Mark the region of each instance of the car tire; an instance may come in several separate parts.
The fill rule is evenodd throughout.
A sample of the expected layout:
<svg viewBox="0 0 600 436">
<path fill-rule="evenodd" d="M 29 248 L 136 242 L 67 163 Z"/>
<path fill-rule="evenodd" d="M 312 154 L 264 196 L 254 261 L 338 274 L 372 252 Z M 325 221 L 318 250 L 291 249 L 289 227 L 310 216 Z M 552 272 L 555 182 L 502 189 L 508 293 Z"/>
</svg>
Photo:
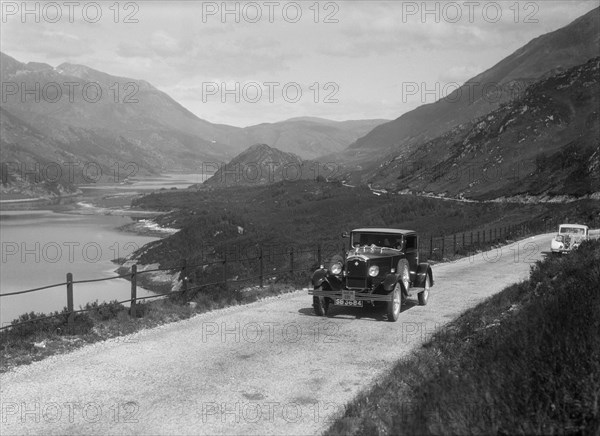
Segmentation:
<svg viewBox="0 0 600 436">
<path fill-rule="evenodd" d="M 396 322 L 398 320 L 401 308 L 401 303 L 402 299 L 401 292 L 402 294 L 401 286 L 400 282 L 397 282 L 394 287 L 391 293 L 392 299 L 387 302 L 387 317 L 388 321 L 392 322 Z"/>
<path fill-rule="evenodd" d="M 418 301 L 419 305 L 423 306 L 427 305 L 429 295 L 430 287 L 430 279 L 429 274 L 426 274 L 425 281 L 425 285 L 424 290 L 418 293 Z"/>
<path fill-rule="evenodd" d="M 329 310 L 330 303 L 328 298 L 324 297 L 313 296 L 313 305 L 314 311 L 317 316 L 326 316 Z M 319 290 L 322 288 L 316 288 Z"/>
<path fill-rule="evenodd" d="M 408 263 L 406 259 L 403 259 L 398 262 L 398 267 L 397 271 L 399 275 L 400 284 L 403 288 L 404 294 L 405 292 L 407 296 L 410 285 L 410 274 L 409 267 Z"/>
</svg>

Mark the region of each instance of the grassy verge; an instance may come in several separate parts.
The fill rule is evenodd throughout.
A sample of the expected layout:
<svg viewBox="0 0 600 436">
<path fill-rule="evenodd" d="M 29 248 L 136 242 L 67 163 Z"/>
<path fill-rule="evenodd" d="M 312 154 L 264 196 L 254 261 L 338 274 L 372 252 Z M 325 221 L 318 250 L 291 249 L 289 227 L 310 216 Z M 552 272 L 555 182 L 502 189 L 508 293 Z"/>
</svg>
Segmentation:
<svg viewBox="0 0 600 436">
<path fill-rule="evenodd" d="M 589 241 L 569 256 L 547 258 L 533 267 L 529 280 L 510 287 L 467 312 L 436 334 L 408 358 L 401 361 L 369 391 L 363 393 L 347 406 L 345 415 L 332 424 L 326 434 L 370 435 L 375 434 L 598 434 L 600 428 L 600 241 Z"/>
<path fill-rule="evenodd" d="M 251 303 L 260 299 L 278 295 L 296 290 L 298 286 L 291 284 L 272 282 L 262 288 L 255 286 L 239 289 L 224 288 L 219 286 L 204 289 L 203 292 L 174 293 L 164 298 L 137 305 L 136 318 L 129 317 L 129 309 L 115 301 L 101 304 L 89 303 L 83 308 L 88 311 L 75 314 L 72 325 L 68 326 L 66 307 L 63 311 L 49 314 L 37 313 L 27 313 L 14 320 L 13 324 L 29 320 L 36 320 L 0 331 L 0 373 L 5 372 L 14 367 L 43 359 L 49 356 L 66 352 L 94 342 L 108 340 L 119 342 L 126 340 L 122 336 L 144 329 L 189 318 L 197 314 L 226 307 Z"/>
</svg>

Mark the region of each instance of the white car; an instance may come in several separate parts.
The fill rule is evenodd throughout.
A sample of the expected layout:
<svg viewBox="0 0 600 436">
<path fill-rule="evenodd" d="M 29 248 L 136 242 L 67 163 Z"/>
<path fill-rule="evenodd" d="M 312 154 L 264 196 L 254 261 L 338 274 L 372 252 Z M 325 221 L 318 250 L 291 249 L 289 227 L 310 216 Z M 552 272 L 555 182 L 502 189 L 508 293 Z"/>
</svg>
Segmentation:
<svg viewBox="0 0 600 436">
<path fill-rule="evenodd" d="M 587 225 L 571 224 L 560 224 L 558 233 L 551 242 L 551 253 L 560 253 L 565 254 L 578 247 L 583 240 L 587 240 L 589 236 L 589 229 Z"/>
</svg>

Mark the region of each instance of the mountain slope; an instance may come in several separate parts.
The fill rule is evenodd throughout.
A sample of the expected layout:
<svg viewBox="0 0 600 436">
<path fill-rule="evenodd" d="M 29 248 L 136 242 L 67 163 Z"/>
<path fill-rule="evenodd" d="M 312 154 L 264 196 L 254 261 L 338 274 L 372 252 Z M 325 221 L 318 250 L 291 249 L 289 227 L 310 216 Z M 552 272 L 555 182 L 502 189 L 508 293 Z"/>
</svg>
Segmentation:
<svg viewBox="0 0 600 436">
<path fill-rule="evenodd" d="M 168 96 L 146 82 L 109 75 L 81 65 L 63 64 L 55 68 L 42 64 L 24 64 L 2 53 L 2 81 L 16 86 L 3 95 L 4 109 L 61 144 L 63 148 L 77 154 L 86 154 L 81 148 L 98 151 L 96 158 L 103 162 L 110 156 L 117 156 L 135 161 L 147 159 L 155 169 L 191 167 L 195 164 L 189 161 L 189 157 L 194 156 L 199 159 L 225 159 L 232 150 L 218 139 L 229 139 L 227 128 L 211 124 L 196 117 Z M 122 143 L 133 143 L 139 146 L 131 150 Z M 231 128 L 234 133 L 242 129 Z"/>
<path fill-rule="evenodd" d="M 600 192 L 600 85 L 598 81 L 600 74 L 600 57 L 559 74 L 539 81 L 530 86 L 522 97 L 474 121 L 462 124 L 436 139 L 427 142 L 412 152 L 391 155 L 382 166 L 366 175 L 374 187 L 421 192 L 433 192 L 453 196 L 487 199 L 520 195 L 574 196 L 579 197 Z"/>
<path fill-rule="evenodd" d="M 244 151 L 224 165 L 219 165 L 215 174 L 204 182 L 204 186 L 220 187 L 244 185 L 262 185 L 283 181 L 297 180 L 307 177 L 308 171 L 307 163 L 298 156 L 292 153 L 287 153 L 264 144 L 255 144 Z"/>
<path fill-rule="evenodd" d="M 340 122 L 315 118 L 302 118 L 244 128 L 210 123 L 197 117 L 166 94 L 145 81 L 115 76 L 81 65 L 64 63 L 55 68 L 47 64 L 34 62 L 24 63 L 0 52 L 0 78 L 3 84 L 0 135 L 2 143 L 2 161 L 16 167 L 35 168 L 36 163 L 41 166 L 56 164 L 67 174 L 69 162 L 80 162 L 80 168 L 89 163 L 100 168 L 103 175 L 113 175 L 115 164 L 122 168 L 132 163 L 138 167 L 137 174 L 157 173 L 166 170 L 202 171 L 203 165 L 215 165 L 228 160 L 252 144 L 267 143 L 295 153 L 305 158 L 314 158 L 327 152 L 336 153 L 385 120 L 361 120 Z M 12 175 L 3 174 L 4 193 L 25 181 L 12 170 L 8 170 Z M 80 177 L 73 177 L 68 181 L 60 179 L 59 183 L 85 183 L 90 181 Z M 45 177 L 41 174 L 29 178 L 28 184 Z"/>
<path fill-rule="evenodd" d="M 500 105 L 518 97 L 529 84 L 536 80 L 584 63 L 598 54 L 600 45 L 600 8 L 597 8 L 564 27 L 535 39 L 485 72 L 471 79 L 464 85 L 445 98 L 435 103 L 424 105 L 390 122 L 377 127 L 349 147 L 341 156 L 345 161 L 363 168 L 372 169 L 378 165 L 381 158 L 392 150 L 400 152 L 407 152 L 457 126 L 497 109 Z M 492 94 L 484 95 L 485 85 L 491 86 Z"/>
</svg>

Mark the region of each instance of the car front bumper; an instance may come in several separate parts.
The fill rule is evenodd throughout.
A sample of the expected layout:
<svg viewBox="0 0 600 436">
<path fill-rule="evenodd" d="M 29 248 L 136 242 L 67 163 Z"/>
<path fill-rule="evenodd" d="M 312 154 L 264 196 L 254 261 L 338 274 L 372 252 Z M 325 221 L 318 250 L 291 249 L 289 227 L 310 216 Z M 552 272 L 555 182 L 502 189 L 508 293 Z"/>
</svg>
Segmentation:
<svg viewBox="0 0 600 436">
<path fill-rule="evenodd" d="M 383 302 L 392 301 L 393 296 L 391 292 L 387 294 L 372 294 L 364 292 L 358 293 L 360 292 L 355 291 L 353 300 L 360 301 L 385 301 Z M 325 297 L 333 299 L 344 299 L 343 290 L 317 290 L 309 289 L 307 294 L 319 297 Z"/>
</svg>

